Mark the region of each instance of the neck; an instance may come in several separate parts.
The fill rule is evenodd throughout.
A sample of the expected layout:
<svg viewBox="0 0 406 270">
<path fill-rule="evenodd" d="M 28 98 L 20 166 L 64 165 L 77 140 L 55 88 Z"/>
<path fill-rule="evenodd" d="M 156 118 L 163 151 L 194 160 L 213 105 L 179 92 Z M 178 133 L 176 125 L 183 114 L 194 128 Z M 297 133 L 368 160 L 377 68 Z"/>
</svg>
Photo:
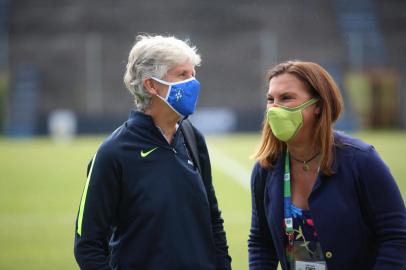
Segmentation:
<svg viewBox="0 0 406 270">
<path fill-rule="evenodd" d="M 291 156 L 298 160 L 304 161 L 308 160 L 314 156 L 320 150 L 316 146 L 314 142 L 310 142 L 306 143 L 298 143 L 300 144 L 288 143 L 287 146 L 288 150 Z"/>
<path fill-rule="evenodd" d="M 168 142 L 171 142 L 174 135 L 176 131 L 176 125 L 180 119 L 180 116 L 175 112 L 163 101 L 157 97 L 153 96 L 151 100 L 150 106 L 145 110 L 145 114 L 150 115 L 156 125 L 160 128 Z"/>
</svg>

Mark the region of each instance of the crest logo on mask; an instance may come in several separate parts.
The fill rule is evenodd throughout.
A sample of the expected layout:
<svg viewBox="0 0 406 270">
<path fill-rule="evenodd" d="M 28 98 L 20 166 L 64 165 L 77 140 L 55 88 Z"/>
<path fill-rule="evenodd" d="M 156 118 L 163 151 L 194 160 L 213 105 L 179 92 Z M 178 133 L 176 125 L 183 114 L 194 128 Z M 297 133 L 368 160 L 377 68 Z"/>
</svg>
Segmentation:
<svg viewBox="0 0 406 270">
<path fill-rule="evenodd" d="M 177 102 L 178 101 L 183 97 L 183 89 L 179 88 L 177 90 L 176 88 L 176 92 L 175 96 Z"/>
</svg>

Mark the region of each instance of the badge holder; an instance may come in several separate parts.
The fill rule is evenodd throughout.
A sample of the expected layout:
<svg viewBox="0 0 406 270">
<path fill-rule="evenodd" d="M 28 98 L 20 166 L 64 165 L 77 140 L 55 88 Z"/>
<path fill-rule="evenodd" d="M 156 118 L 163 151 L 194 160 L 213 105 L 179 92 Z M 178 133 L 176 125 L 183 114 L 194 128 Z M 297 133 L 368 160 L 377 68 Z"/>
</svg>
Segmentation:
<svg viewBox="0 0 406 270">
<path fill-rule="evenodd" d="M 312 242 L 294 241 L 291 253 L 290 269 L 295 270 L 328 270 L 319 241 L 316 243 Z"/>
</svg>

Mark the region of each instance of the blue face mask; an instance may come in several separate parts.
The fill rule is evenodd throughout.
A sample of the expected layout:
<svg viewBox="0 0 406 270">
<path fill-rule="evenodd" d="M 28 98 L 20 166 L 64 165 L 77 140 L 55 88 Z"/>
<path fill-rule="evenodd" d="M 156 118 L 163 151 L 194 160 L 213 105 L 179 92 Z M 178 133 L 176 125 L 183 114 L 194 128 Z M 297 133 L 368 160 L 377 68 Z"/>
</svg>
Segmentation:
<svg viewBox="0 0 406 270">
<path fill-rule="evenodd" d="M 165 85 L 168 85 L 169 87 L 167 94 L 165 98 L 159 97 L 163 100 L 176 112 L 180 115 L 184 117 L 192 114 L 195 110 L 200 90 L 200 82 L 193 77 L 186 80 L 181 81 L 177 82 L 169 82 L 165 81 L 152 77 L 152 79 Z"/>
</svg>

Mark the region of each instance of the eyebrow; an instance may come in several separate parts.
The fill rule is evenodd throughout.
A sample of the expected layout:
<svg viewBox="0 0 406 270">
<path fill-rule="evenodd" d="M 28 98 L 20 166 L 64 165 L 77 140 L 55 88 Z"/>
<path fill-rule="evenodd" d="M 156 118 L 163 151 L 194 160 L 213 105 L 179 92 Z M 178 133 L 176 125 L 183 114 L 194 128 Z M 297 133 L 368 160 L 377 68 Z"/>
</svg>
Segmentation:
<svg viewBox="0 0 406 270">
<path fill-rule="evenodd" d="M 186 72 L 186 73 L 189 72 L 187 69 L 181 69 L 179 70 L 175 70 L 173 73 L 177 75 L 180 75 Z M 194 69 L 192 72 L 193 77 L 194 75 L 195 77 L 196 72 Z"/>
<path fill-rule="evenodd" d="M 297 94 L 288 90 L 286 90 L 286 91 L 281 93 L 280 95 L 279 93 L 279 96 L 292 95 L 297 95 Z M 274 97 L 268 93 L 267 96 L 270 97 Z"/>
</svg>

